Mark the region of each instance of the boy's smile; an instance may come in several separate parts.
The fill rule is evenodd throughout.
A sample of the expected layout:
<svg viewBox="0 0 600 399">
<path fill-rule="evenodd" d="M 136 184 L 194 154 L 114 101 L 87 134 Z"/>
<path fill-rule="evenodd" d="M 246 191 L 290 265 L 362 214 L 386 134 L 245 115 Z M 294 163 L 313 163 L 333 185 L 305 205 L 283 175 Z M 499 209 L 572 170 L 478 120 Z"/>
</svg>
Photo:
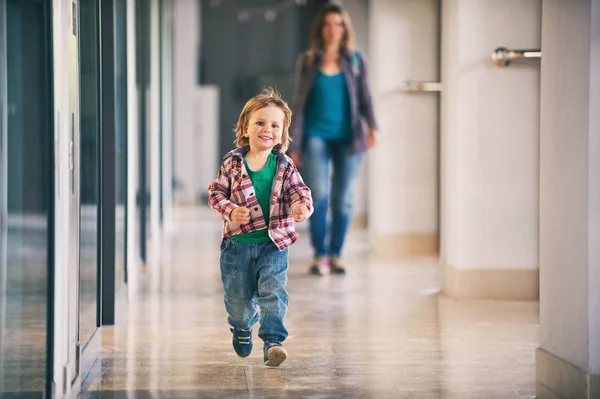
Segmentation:
<svg viewBox="0 0 600 399">
<path fill-rule="evenodd" d="M 278 107 L 274 105 L 270 105 L 254 112 L 249 121 L 245 134 L 249 140 L 251 151 L 263 151 L 270 150 L 276 145 L 281 143 L 282 131 L 284 124 L 284 112 Z"/>
</svg>

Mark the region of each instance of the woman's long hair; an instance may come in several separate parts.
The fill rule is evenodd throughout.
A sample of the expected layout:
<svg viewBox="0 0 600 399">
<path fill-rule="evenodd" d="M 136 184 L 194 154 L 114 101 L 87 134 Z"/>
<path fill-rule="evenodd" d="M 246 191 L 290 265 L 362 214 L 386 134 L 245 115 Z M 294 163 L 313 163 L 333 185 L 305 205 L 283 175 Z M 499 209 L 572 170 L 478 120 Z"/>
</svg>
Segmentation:
<svg viewBox="0 0 600 399">
<path fill-rule="evenodd" d="M 355 35 L 351 20 L 347 12 L 340 6 L 336 4 L 329 3 L 321 7 L 317 13 L 313 22 L 309 39 L 310 46 L 307 52 L 310 63 L 317 52 L 323 49 L 322 29 L 324 24 L 325 18 L 328 14 L 337 14 L 341 15 L 344 25 L 345 30 L 340 51 L 346 50 L 345 51 L 350 52 L 354 50 L 355 44 Z"/>
</svg>

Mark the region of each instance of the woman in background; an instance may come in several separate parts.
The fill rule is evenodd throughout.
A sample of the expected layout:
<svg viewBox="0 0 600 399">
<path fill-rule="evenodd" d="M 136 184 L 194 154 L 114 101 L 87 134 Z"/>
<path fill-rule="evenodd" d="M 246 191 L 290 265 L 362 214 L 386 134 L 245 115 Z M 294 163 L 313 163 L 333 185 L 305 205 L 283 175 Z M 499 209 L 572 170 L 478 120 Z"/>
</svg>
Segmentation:
<svg viewBox="0 0 600 399">
<path fill-rule="evenodd" d="M 291 128 L 292 144 L 290 155 L 296 164 L 302 167 L 306 182 L 312 192 L 315 212 L 310 220 L 310 233 L 314 256 L 310 270 L 312 274 L 323 275 L 328 263 L 332 274 L 345 274 L 345 268 L 341 260 L 343 246 L 352 216 L 353 187 L 364 152 L 376 145 L 378 134 L 368 80 L 367 67 L 363 56 L 354 50 L 354 34 L 349 16 L 339 5 L 327 4 L 320 9 L 313 24 L 310 37 L 310 48 L 299 57 L 296 68 L 296 84 L 293 102 L 293 119 Z M 327 217 L 331 205 L 331 219 Z M 330 164 L 333 171 L 330 175 Z"/>
</svg>

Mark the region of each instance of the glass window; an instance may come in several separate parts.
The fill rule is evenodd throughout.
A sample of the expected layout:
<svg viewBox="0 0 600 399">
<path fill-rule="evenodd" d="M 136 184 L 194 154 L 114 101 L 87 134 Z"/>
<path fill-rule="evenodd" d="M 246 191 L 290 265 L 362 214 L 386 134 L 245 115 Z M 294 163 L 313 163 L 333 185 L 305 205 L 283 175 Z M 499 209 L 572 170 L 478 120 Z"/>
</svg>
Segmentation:
<svg viewBox="0 0 600 399">
<path fill-rule="evenodd" d="M 150 99 L 150 70 L 151 66 L 150 41 L 150 1 L 136 0 L 136 57 L 138 100 L 138 133 L 139 145 L 138 152 L 139 168 L 138 195 L 137 202 L 139 214 L 139 251 L 142 261 L 146 262 L 147 248 L 147 240 L 149 236 L 148 223 L 150 219 L 149 186 L 150 188 L 149 125 L 150 117 L 149 113 Z"/>
<path fill-rule="evenodd" d="M 79 38 L 80 70 L 80 168 L 80 199 L 81 203 L 80 240 L 80 342 L 83 347 L 97 327 L 98 278 L 99 214 L 99 167 L 100 143 L 99 132 L 100 128 L 99 85 L 99 31 L 98 27 L 99 23 L 98 3 L 94 1 L 81 1 L 80 6 L 80 34 Z"/>
<path fill-rule="evenodd" d="M 0 0 L 0 65 L 3 65 L 0 75 L 0 95 L 2 146 L 2 183 L 0 196 L 2 207 L 1 230 L 2 251 L 0 278 L 0 397 L 5 398 L 20 397 L 26 392 L 32 397 L 42 397 L 46 383 L 48 307 L 48 269 L 52 260 L 49 254 L 49 214 L 52 204 L 52 153 L 53 149 L 49 73 L 50 54 L 46 45 L 50 38 L 45 31 L 49 19 L 43 2 L 26 0 Z"/>
<path fill-rule="evenodd" d="M 116 79 L 115 96 L 115 161 L 116 185 L 115 190 L 116 194 L 115 225 L 115 275 L 116 293 L 121 289 L 126 279 L 126 213 L 127 177 L 127 64 L 126 33 L 126 9 L 127 5 L 125 1 L 116 1 L 115 6 L 115 75 Z"/>
</svg>

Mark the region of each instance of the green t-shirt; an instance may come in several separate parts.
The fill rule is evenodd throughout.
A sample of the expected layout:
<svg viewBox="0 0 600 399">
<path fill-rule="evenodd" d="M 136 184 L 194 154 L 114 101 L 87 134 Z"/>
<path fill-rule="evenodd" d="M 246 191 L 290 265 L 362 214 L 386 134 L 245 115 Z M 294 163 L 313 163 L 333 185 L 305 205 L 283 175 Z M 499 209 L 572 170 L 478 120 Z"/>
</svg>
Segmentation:
<svg viewBox="0 0 600 399">
<path fill-rule="evenodd" d="M 268 158 L 262 170 L 258 171 L 251 171 L 244 156 L 244 163 L 253 185 L 255 194 L 264 216 L 266 225 L 269 226 L 270 214 L 270 203 L 272 191 L 273 180 L 276 174 L 277 163 L 277 159 L 276 155 L 271 153 Z M 268 226 L 267 228 L 243 234 L 235 235 L 230 238 L 241 242 L 258 243 L 268 242 L 271 240 L 268 234 Z"/>
</svg>

